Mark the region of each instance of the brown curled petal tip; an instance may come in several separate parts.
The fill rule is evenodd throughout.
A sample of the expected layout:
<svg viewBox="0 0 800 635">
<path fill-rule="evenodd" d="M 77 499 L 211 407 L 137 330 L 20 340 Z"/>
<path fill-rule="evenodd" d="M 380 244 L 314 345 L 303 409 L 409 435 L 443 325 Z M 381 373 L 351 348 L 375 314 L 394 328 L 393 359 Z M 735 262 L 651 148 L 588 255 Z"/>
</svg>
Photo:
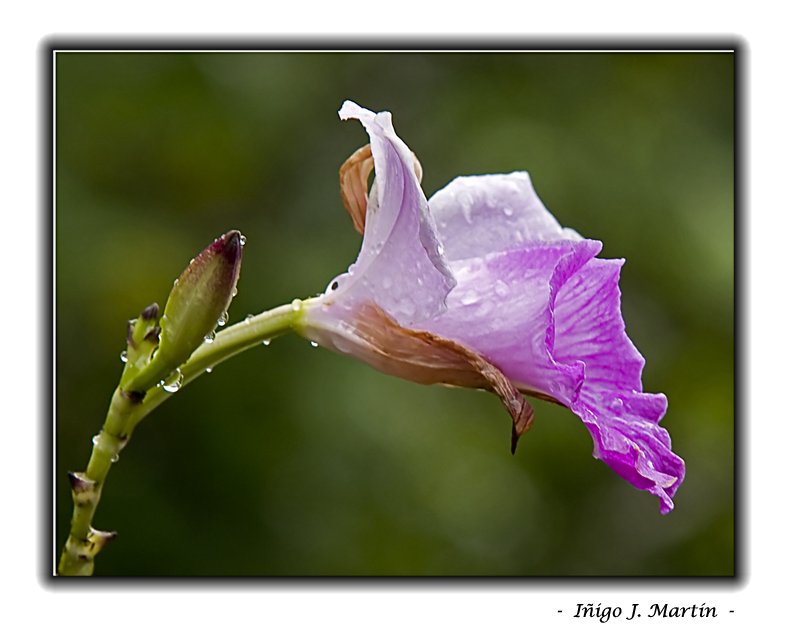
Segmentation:
<svg viewBox="0 0 800 635">
<path fill-rule="evenodd" d="M 351 217 L 356 231 L 363 235 L 366 215 L 368 195 L 368 178 L 374 167 L 374 162 L 371 152 L 371 146 L 367 144 L 352 154 L 345 162 L 340 169 L 340 185 L 343 204 Z"/>
</svg>

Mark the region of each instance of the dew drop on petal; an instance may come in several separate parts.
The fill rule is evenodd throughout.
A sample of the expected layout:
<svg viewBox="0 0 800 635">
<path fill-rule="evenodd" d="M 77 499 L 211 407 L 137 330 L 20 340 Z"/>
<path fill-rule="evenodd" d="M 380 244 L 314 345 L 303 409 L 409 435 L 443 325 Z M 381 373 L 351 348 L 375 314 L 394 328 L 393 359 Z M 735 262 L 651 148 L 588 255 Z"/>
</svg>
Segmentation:
<svg viewBox="0 0 800 635">
<path fill-rule="evenodd" d="M 510 289 L 506 283 L 501 280 L 497 280 L 494 285 L 494 290 L 496 294 L 501 297 L 506 297 L 510 293 Z"/>
<path fill-rule="evenodd" d="M 110 458 L 110 462 L 112 463 L 116 463 L 119 459 L 119 454 L 116 454 Z"/>
<path fill-rule="evenodd" d="M 124 350 L 120 353 L 120 358 L 123 363 L 127 363 L 128 359 L 127 352 L 128 351 Z"/>
<path fill-rule="evenodd" d="M 212 331 L 205 336 L 204 335 L 204 340 L 206 343 L 210 343 L 214 341 L 216 335 L 214 331 Z"/>
<path fill-rule="evenodd" d="M 336 290 L 337 288 L 338 290 L 339 284 L 338 279 L 333 279 L 328 285 L 325 291 L 326 294 Z"/>
<path fill-rule="evenodd" d="M 248 314 L 245 319 L 245 324 L 249 324 L 251 319 L 255 316 L 252 314 Z"/>
<path fill-rule="evenodd" d="M 503 213 L 508 217 L 512 216 L 514 212 L 512 208 L 510 207 L 503 207 Z"/>
<path fill-rule="evenodd" d="M 241 246 L 244 246 L 246 243 L 246 236 L 242 235 L 240 235 L 239 241 Z"/>
<path fill-rule="evenodd" d="M 238 290 L 235 286 L 231 293 L 231 297 L 234 297 L 238 294 Z"/>
<path fill-rule="evenodd" d="M 271 340 L 270 339 L 266 339 L 261 343 L 265 346 L 269 346 L 271 342 Z"/>
<path fill-rule="evenodd" d="M 301 310 L 302 306 L 302 302 L 300 299 L 297 299 L 293 300 L 291 305 L 292 311 L 293 311 L 297 312 Z"/>
<path fill-rule="evenodd" d="M 205 369 L 206 374 L 207 373 L 211 373 L 213 369 L 211 368 L 213 367 L 209 367 Z"/>
<path fill-rule="evenodd" d="M 467 306 L 473 304 L 479 300 L 479 294 L 473 289 L 471 289 L 466 292 L 461 300 L 462 305 Z"/>
<path fill-rule="evenodd" d="M 315 348 L 319 346 L 319 344 L 318 343 L 314 341 L 310 341 L 311 346 Z"/>
<path fill-rule="evenodd" d="M 227 311 L 223 311 L 223 312 L 219 318 L 218 317 L 217 324 L 220 326 L 224 326 L 227 322 L 229 318 Z"/>
</svg>

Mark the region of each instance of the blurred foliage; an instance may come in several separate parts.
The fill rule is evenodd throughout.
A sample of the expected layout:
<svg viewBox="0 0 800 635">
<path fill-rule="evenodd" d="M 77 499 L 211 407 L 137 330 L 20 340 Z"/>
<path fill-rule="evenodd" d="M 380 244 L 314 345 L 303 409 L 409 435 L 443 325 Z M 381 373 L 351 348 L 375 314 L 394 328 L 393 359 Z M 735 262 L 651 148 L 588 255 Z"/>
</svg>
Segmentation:
<svg viewBox="0 0 800 635">
<path fill-rule="evenodd" d="M 428 196 L 459 175 L 528 170 L 543 201 L 563 224 L 604 242 L 603 258 L 626 257 L 621 284 L 628 333 L 647 359 L 644 389 L 668 394 L 670 406 L 663 422 L 688 468 L 672 514 L 660 516 L 657 498 L 633 488 L 591 457 L 592 441 L 578 418 L 562 408 L 535 401 L 536 422 L 510 457 L 508 417 L 497 399 L 481 392 L 408 384 L 290 336 L 246 352 L 190 385 L 143 421 L 110 476 L 94 525 L 120 534 L 98 559 L 97 575 L 732 575 L 734 564 L 733 532 L 734 318 L 733 304 L 734 62 L 732 54 L 416 53 L 73 53 L 56 55 L 56 168 L 55 260 L 56 356 L 56 540 L 59 552 L 68 531 L 72 505 L 65 472 L 83 469 L 121 371 L 126 322 L 154 300 L 163 306 L 173 281 L 192 258 L 221 233 L 236 228 L 247 236 L 239 292 L 230 309 L 231 321 L 319 292 L 354 260 L 361 243 L 340 203 L 337 168 L 367 137 L 358 122 L 340 123 L 336 112 L 346 98 L 374 110 L 391 110 L 397 132 L 422 160 Z"/>
</svg>

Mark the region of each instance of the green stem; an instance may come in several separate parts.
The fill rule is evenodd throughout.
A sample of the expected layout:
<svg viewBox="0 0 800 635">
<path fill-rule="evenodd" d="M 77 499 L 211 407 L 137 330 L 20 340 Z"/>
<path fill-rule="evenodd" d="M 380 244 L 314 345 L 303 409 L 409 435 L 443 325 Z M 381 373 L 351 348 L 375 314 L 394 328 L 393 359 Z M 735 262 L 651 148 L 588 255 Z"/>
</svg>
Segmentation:
<svg viewBox="0 0 800 635">
<path fill-rule="evenodd" d="M 125 392 L 119 388 L 114 392 L 103 429 L 93 440 L 94 446 L 86 471 L 82 473 L 69 473 L 73 494 L 74 510 L 69 537 L 63 550 L 58 569 L 59 575 L 92 575 L 95 556 L 106 543 L 115 537 L 115 533 L 95 530 L 91 525 L 108 472 L 131 436 L 138 422 L 173 394 L 155 385 L 144 394 Z M 182 376 L 181 385 L 184 386 L 218 364 L 243 351 L 294 330 L 302 313 L 303 303 L 296 299 L 292 304 L 282 306 L 246 319 L 219 332 L 213 341 L 202 344 L 179 369 Z"/>
</svg>

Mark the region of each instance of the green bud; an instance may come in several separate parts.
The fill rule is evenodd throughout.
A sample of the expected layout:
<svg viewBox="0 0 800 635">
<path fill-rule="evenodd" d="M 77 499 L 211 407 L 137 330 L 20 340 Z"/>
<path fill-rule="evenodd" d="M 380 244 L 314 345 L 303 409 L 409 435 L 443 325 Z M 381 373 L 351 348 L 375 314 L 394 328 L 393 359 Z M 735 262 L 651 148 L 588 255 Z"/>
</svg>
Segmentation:
<svg viewBox="0 0 800 635">
<path fill-rule="evenodd" d="M 146 390 L 174 373 L 218 326 L 227 319 L 226 311 L 235 292 L 240 270 L 242 247 L 244 239 L 239 231 L 234 230 L 225 234 L 215 241 L 192 261 L 174 285 L 166 304 L 160 323 L 160 342 L 153 358 L 141 372 L 122 385 L 123 390 L 137 392 Z"/>
</svg>

